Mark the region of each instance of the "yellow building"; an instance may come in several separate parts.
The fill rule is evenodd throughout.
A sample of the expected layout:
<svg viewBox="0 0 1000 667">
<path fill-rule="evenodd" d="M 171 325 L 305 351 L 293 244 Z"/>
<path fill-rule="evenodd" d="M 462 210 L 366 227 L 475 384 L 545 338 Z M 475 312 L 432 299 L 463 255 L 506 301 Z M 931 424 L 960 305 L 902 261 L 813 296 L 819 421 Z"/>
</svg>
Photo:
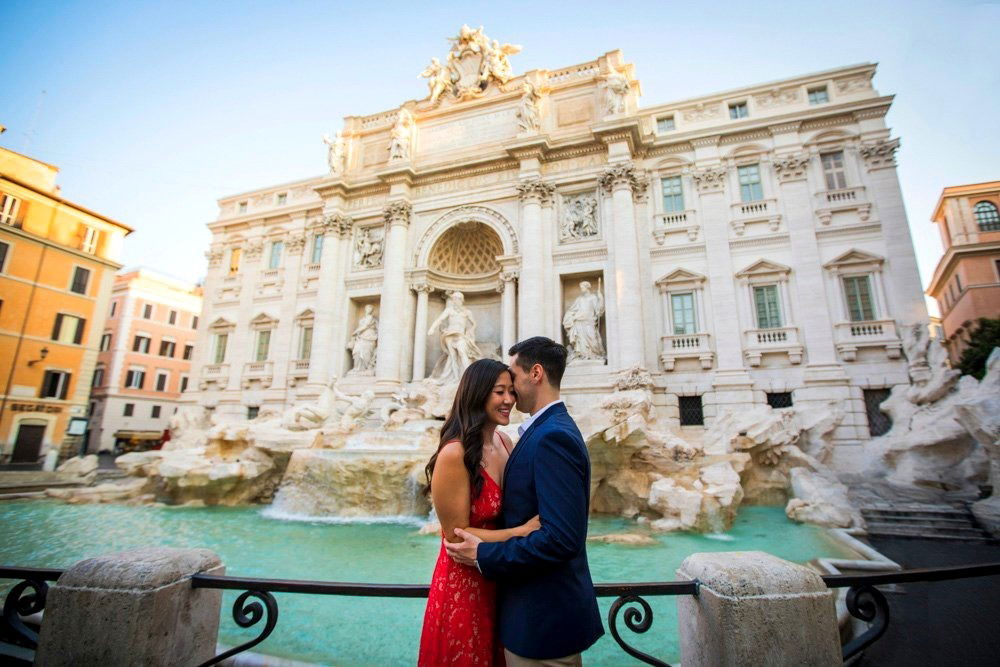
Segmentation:
<svg viewBox="0 0 1000 667">
<path fill-rule="evenodd" d="M 88 394 L 104 327 L 112 287 L 124 239 L 132 228 L 61 197 L 55 182 L 58 168 L 0 147 L 0 462 L 32 465 L 43 459 L 51 448 L 70 448 L 82 438 L 67 438 L 67 432 L 85 436 Z"/>
</svg>

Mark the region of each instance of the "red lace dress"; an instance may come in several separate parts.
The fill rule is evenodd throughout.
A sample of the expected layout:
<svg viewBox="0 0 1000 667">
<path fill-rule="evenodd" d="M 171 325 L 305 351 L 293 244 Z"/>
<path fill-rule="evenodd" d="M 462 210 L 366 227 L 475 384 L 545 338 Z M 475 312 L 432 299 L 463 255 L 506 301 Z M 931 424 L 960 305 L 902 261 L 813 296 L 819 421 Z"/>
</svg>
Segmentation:
<svg viewBox="0 0 1000 667">
<path fill-rule="evenodd" d="M 476 567 L 458 564 L 449 557 L 442 543 L 432 578 L 422 631 L 418 661 L 419 667 L 431 667 L 439 665 L 468 666 L 491 666 L 504 665 L 503 649 L 497 635 L 496 584 L 484 578 Z M 501 509 L 501 489 L 485 470 L 482 492 L 471 504 L 469 525 L 475 528 L 494 529 Z"/>
</svg>

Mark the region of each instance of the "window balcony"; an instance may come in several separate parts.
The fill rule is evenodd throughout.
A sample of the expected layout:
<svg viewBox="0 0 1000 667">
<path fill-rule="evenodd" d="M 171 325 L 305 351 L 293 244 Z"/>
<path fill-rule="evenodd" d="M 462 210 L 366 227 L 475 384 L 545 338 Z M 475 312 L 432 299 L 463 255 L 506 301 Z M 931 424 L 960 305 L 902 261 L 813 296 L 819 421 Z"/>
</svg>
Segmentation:
<svg viewBox="0 0 1000 667">
<path fill-rule="evenodd" d="M 889 359 L 897 359 L 901 357 L 902 343 L 897 331 L 894 320 L 885 319 L 868 321 L 839 323 L 835 325 L 835 337 L 837 350 L 843 360 L 849 362 L 856 360 L 858 348 L 884 348 Z"/>
<path fill-rule="evenodd" d="M 799 340 L 797 327 L 779 327 L 781 328 L 758 329 L 744 330 L 744 355 L 750 366 L 759 366 L 764 354 L 778 353 L 787 354 L 789 361 L 793 364 L 798 364 L 802 362 L 803 347 Z"/>
<path fill-rule="evenodd" d="M 307 379 L 309 374 L 310 360 L 308 359 L 291 360 L 288 365 L 288 385 L 294 387 L 301 381 Z"/>
<path fill-rule="evenodd" d="M 202 375 L 208 378 L 218 378 L 227 377 L 229 373 L 229 364 L 223 363 L 221 364 L 208 364 L 202 367 Z"/>
<path fill-rule="evenodd" d="M 766 223 L 772 233 L 780 228 L 781 217 L 779 213 L 776 199 L 763 199 L 755 201 L 735 203 L 731 205 L 731 223 L 736 235 L 743 235 L 748 224 L 755 223 Z"/>
<path fill-rule="evenodd" d="M 867 197 L 865 186 L 837 189 L 816 193 L 815 198 L 816 213 L 823 225 L 831 224 L 833 214 L 837 212 L 856 210 L 861 222 L 867 222 L 870 216 L 871 205 Z"/>
<path fill-rule="evenodd" d="M 258 383 L 264 388 L 270 387 L 273 377 L 273 362 L 269 361 L 261 362 L 245 362 L 242 377 L 242 385 L 244 389 L 250 389 L 254 383 Z"/>
<path fill-rule="evenodd" d="M 695 333 L 697 334 L 673 335 L 667 335 L 661 336 L 661 348 L 660 359 L 665 371 L 673 371 L 677 359 L 693 358 L 699 360 L 702 369 L 707 370 L 711 368 L 714 361 L 714 351 L 711 345 L 711 336 L 707 333 Z"/>
<path fill-rule="evenodd" d="M 689 241 L 696 241 L 701 226 L 697 223 L 694 210 L 683 210 L 685 211 L 656 214 L 653 234 L 657 243 L 662 246 L 668 234 L 686 233 Z"/>
</svg>

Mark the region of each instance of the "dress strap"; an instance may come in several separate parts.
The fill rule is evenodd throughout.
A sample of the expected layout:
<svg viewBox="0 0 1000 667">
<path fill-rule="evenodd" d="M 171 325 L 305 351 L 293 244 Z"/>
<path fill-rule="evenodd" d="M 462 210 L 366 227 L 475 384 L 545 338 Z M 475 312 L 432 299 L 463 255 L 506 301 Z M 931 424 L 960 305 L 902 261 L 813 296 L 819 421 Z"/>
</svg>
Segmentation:
<svg viewBox="0 0 1000 667">
<path fill-rule="evenodd" d="M 494 432 L 500 439 L 503 446 L 509 457 L 511 451 L 512 445 L 507 436 L 501 431 L 498 430 Z"/>
</svg>

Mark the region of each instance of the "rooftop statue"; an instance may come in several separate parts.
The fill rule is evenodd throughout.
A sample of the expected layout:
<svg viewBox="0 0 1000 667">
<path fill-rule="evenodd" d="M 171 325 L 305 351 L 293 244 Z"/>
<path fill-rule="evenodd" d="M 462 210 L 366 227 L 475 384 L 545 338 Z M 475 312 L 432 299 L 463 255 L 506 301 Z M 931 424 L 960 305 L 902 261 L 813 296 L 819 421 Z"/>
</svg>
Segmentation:
<svg viewBox="0 0 1000 667">
<path fill-rule="evenodd" d="M 483 31 L 482 25 L 477 30 L 463 24 L 457 37 L 448 38 L 452 45 L 444 65 L 436 58 L 432 58 L 430 63 L 418 76 L 428 79 L 429 101 L 434 106 L 447 97 L 457 100 L 470 99 L 483 95 L 491 83 L 505 84 L 512 78 L 512 69 L 508 57 L 520 52 L 523 47 L 490 39 Z"/>
</svg>

